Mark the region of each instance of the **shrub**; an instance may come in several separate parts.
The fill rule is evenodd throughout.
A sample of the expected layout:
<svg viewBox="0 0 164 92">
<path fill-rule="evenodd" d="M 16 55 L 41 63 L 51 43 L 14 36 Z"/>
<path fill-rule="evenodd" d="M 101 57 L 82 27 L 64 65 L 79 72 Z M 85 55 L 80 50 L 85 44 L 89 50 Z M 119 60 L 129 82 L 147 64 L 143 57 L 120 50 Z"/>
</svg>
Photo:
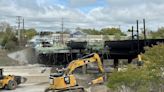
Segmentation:
<svg viewBox="0 0 164 92">
<path fill-rule="evenodd" d="M 12 50 L 16 48 L 16 43 L 13 41 L 8 41 L 5 46 L 5 49 Z"/>
<path fill-rule="evenodd" d="M 106 85 L 114 90 L 123 90 L 119 88 L 122 88 L 124 86 L 127 90 L 128 88 L 132 91 L 129 92 L 148 92 L 152 91 L 155 92 L 159 92 L 160 85 L 163 85 L 164 83 L 164 79 L 163 81 L 164 76 L 162 75 L 164 72 L 164 44 L 158 44 L 158 45 L 151 47 L 153 48 L 147 47 L 145 48 L 146 52 L 143 54 L 142 55 L 144 63 L 145 64 L 141 67 L 137 67 L 133 65 L 129 65 L 127 69 L 127 70 L 118 72 L 114 72 L 110 77 L 109 75 L 108 81 L 108 85 Z"/>
</svg>

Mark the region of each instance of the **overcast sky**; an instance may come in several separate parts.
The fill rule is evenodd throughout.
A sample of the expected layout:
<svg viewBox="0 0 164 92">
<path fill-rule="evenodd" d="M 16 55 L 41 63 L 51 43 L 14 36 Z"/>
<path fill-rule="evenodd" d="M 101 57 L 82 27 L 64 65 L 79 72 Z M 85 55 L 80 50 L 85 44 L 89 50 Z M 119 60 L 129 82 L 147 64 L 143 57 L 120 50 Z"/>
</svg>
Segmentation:
<svg viewBox="0 0 164 92">
<path fill-rule="evenodd" d="M 99 29 L 105 27 L 119 27 L 126 32 L 129 27 L 130 29 L 132 25 L 136 26 L 136 20 L 138 19 L 140 24 L 140 28 L 142 28 L 142 21 L 144 17 L 146 20 L 146 24 L 148 29 L 157 30 L 157 28 L 164 26 L 164 0 L 0 0 L 0 22 L 5 21 L 9 22 L 11 25 L 16 26 L 16 16 L 20 16 L 24 17 L 25 21 L 25 27 L 28 28 L 33 27 L 37 29 L 39 31 L 45 30 L 46 31 L 60 31 L 61 29 L 61 21 L 63 16 L 64 26 L 64 28 L 67 29 L 73 30 L 77 27 L 86 28 L 94 28 Z"/>
</svg>

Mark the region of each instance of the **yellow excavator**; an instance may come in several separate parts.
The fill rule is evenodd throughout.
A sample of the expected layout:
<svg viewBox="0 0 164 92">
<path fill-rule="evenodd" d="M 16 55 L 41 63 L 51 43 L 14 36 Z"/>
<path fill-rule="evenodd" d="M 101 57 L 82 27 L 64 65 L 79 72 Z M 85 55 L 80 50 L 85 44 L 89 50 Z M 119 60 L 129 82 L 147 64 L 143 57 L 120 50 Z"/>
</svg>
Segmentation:
<svg viewBox="0 0 164 92">
<path fill-rule="evenodd" d="M 49 91 L 57 92 L 61 92 L 69 90 L 77 90 L 74 92 L 84 92 L 84 88 L 82 86 L 78 86 L 77 81 L 74 75 L 73 76 L 73 71 L 77 68 L 82 66 L 86 66 L 85 65 L 90 63 L 97 62 L 99 70 L 102 74 L 103 75 L 91 81 L 89 84 L 96 84 L 103 83 L 105 79 L 104 78 L 105 74 L 103 66 L 100 58 L 98 54 L 97 53 L 93 53 L 88 55 L 87 55 L 79 59 L 75 60 L 74 60 L 71 62 L 69 64 L 66 69 L 61 70 L 56 73 L 50 74 L 50 77 L 49 78 L 50 82 L 49 87 L 44 91 L 47 92 L 51 92 Z"/>
<path fill-rule="evenodd" d="M 0 89 L 5 89 L 12 90 L 16 89 L 19 84 L 26 82 L 27 79 L 21 76 L 8 75 L 4 76 L 3 73 L 3 68 L 0 68 Z"/>
</svg>

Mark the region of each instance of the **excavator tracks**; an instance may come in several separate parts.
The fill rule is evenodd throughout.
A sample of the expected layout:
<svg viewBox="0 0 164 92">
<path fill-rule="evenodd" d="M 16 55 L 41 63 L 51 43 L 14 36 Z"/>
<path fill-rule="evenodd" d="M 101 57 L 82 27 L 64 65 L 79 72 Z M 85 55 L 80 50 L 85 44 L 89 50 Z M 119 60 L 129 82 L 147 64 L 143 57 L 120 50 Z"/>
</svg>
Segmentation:
<svg viewBox="0 0 164 92">
<path fill-rule="evenodd" d="M 45 91 L 43 92 L 86 92 L 82 86 L 74 86 L 76 87 L 71 87 L 64 89 L 56 90 L 58 89 L 48 89 L 50 88 L 45 89 Z"/>
</svg>

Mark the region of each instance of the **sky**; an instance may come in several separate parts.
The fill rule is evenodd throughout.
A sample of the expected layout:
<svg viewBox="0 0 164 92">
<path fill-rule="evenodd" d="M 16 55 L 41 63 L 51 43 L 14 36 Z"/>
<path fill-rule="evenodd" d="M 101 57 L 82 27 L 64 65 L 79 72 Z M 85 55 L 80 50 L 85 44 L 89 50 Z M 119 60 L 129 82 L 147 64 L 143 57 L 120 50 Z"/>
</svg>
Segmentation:
<svg viewBox="0 0 164 92">
<path fill-rule="evenodd" d="M 74 29 L 78 27 L 83 28 L 92 28 L 99 29 L 109 27 L 120 27 L 122 31 L 126 31 L 132 27 L 133 25 L 136 30 L 136 20 L 139 20 L 139 28 L 141 29 L 143 28 L 142 23 L 143 18 L 147 19 L 146 20 L 146 28 L 150 30 L 156 30 L 160 27 L 164 26 L 164 0 L 0 0 L 0 22 L 4 22 L 4 21 L 9 23 L 13 26 L 17 26 L 17 23 L 16 16 L 22 16 L 23 19 L 24 17 L 25 23 L 25 28 L 35 28 L 39 31 L 61 31 L 61 26 L 62 20 L 63 18 L 64 30 L 69 30 L 73 31 Z"/>
</svg>

